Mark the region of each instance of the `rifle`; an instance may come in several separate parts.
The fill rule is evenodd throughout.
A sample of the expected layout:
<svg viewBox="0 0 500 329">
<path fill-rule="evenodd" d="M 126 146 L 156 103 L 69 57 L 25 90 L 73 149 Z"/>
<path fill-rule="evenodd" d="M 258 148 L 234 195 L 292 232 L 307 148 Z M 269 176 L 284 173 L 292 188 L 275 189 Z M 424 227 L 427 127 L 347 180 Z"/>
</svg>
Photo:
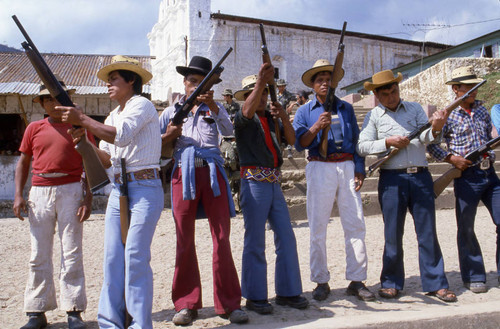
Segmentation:
<svg viewBox="0 0 500 329">
<path fill-rule="evenodd" d="M 52 97 L 56 99 L 61 105 L 75 107 L 68 94 L 63 88 L 39 52 L 29 36 L 15 15 L 11 16 L 27 41 L 21 44 L 24 49 L 27 56 L 35 70 Z M 82 157 L 82 159 L 90 189 L 92 193 L 105 186 L 110 182 L 106 172 L 93 147 L 86 138 L 81 138 L 75 147 Z"/>
<path fill-rule="evenodd" d="M 206 76 L 180 108 L 175 114 L 172 120 L 173 125 L 178 125 L 182 124 L 187 117 L 194 106 L 200 104 L 197 100 L 198 96 L 205 93 L 211 89 L 213 85 L 219 82 L 221 73 L 222 73 L 225 67 L 221 66 L 224 61 L 232 51 L 234 49 L 230 47 L 223 56 L 218 62 Z M 172 158 L 175 142 L 176 141 L 162 145 L 161 157 L 165 159 Z"/>
<path fill-rule="evenodd" d="M 460 103 L 470 96 L 470 94 L 476 90 L 482 85 L 487 82 L 484 80 L 475 86 L 462 96 L 456 99 L 444 109 L 446 113 L 446 118 L 450 115 L 452 111 L 460 105 Z M 398 153 L 400 149 L 396 148 L 391 148 L 388 152 L 375 162 L 370 165 L 368 169 L 368 176 L 372 175 L 375 170 L 392 157 Z M 411 133 L 407 136 L 410 141 L 415 138 L 416 138 L 425 130 L 432 126 L 432 117 L 428 123 L 417 129 Z"/>
<path fill-rule="evenodd" d="M 264 28 L 262 23 L 259 24 L 262 42 L 262 47 L 261 45 L 263 63 L 269 63 L 271 66 L 272 64 L 271 60 L 267 46 L 265 35 Z M 270 97 L 272 102 L 277 102 L 276 84 L 275 83 L 274 77 L 269 81 L 267 83 Z M 281 136 L 279 123 L 279 119 L 274 119 L 275 133 L 278 145 L 281 145 Z"/>
<path fill-rule="evenodd" d="M 127 236 L 130 223 L 130 215 L 128 195 L 128 179 L 126 169 L 126 162 L 125 158 L 120 158 L 121 168 L 121 180 L 119 201 L 120 217 L 121 240 L 124 246 L 126 245 Z M 125 327 L 128 328 L 132 321 L 132 317 L 128 312 L 125 305 Z"/>
<path fill-rule="evenodd" d="M 343 42 L 344 37 L 347 23 L 348 22 L 344 21 L 342 29 L 337 53 L 332 72 L 332 77 L 330 85 L 328 88 L 328 90 L 325 103 L 323 105 L 325 111 L 332 112 L 336 102 L 335 99 L 335 90 L 338 85 L 344 74 L 344 70 L 342 69 L 344 54 L 344 50 L 345 46 Z M 319 152 L 322 157 L 326 159 L 328 152 L 328 134 L 330 129 L 330 125 L 329 125 L 323 129 L 320 141 Z"/>
<path fill-rule="evenodd" d="M 455 167 L 454 167 L 445 172 L 444 174 L 434 181 L 433 189 L 435 198 L 439 196 L 449 184 L 453 179 L 461 177 L 463 171 Z M 500 135 L 484 144 L 473 150 L 464 156 L 464 158 L 473 162 L 478 160 L 487 152 L 497 147 L 500 142 Z"/>
</svg>

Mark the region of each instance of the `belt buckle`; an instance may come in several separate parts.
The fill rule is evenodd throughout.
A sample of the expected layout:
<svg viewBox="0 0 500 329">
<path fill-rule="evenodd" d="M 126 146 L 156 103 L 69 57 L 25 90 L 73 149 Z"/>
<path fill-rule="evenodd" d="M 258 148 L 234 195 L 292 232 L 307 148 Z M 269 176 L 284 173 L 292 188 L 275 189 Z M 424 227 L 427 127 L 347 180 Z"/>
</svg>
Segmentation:
<svg viewBox="0 0 500 329">
<path fill-rule="evenodd" d="M 418 167 L 408 167 L 406 170 L 407 173 L 409 174 L 413 174 L 418 172 Z"/>
<path fill-rule="evenodd" d="M 486 158 L 482 160 L 480 164 L 480 168 L 481 170 L 485 170 L 489 169 L 491 164 L 489 158 Z"/>
</svg>

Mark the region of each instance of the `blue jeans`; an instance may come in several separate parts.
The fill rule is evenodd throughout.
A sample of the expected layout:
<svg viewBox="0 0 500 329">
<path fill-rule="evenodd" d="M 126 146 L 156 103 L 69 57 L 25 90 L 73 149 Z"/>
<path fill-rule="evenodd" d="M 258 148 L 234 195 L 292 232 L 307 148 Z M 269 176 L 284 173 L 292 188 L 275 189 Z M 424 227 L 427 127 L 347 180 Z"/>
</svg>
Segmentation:
<svg viewBox="0 0 500 329">
<path fill-rule="evenodd" d="M 383 266 L 380 280 L 382 288 L 395 288 L 402 291 L 404 285 L 403 240 L 405 217 L 408 209 L 413 218 L 417 237 L 419 254 L 419 265 L 423 291 L 432 292 L 444 288 L 448 288 L 448 283 L 444 271 L 444 263 L 437 237 L 432 175 L 427 171 L 411 174 L 382 170 L 380 176 L 378 190 L 380 203 L 383 215 L 385 244 L 383 258 Z"/>
<path fill-rule="evenodd" d="M 157 222 L 163 209 L 164 197 L 160 179 L 133 181 L 128 183 L 129 196 L 130 224 L 125 248 L 121 240 L 119 198 L 119 185 L 115 184 L 109 196 L 105 220 L 104 263 L 104 277 L 98 309 L 98 322 L 100 328 L 124 328 L 126 309 L 133 319 L 132 323 L 129 328 L 152 328 L 153 273 L 150 264 L 151 255 L 150 248 Z"/>
<path fill-rule="evenodd" d="M 267 286 L 267 265 L 265 253 L 265 230 L 266 220 L 269 220 L 270 226 L 274 233 L 274 241 L 276 250 L 275 289 L 277 295 L 290 297 L 302 294 L 302 289 L 295 235 L 293 231 L 287 206 L 280 185 L 276 183 L 260 182 L 252 180 L 241 179 L 241 206 L 245 223 L 244 246 L 242 262 L 242 294 L 246 299 L 255 300 L 266 300 L 268 295 Z"/>
<path fill-rule="evenodd" d="M 482 201 L 489 211 L 496 227 L 497 239 L 497 249 L 496 254 L 497 274 L 500 274 L 499 260 L 500 230 L 500 181 L 493 167 L 487 170 L 481 170 L 476 166 L 466 169 L 462 174 L 462 176 L 454 181 L 454 188 L 456 200 L 457 238 L 461 274 L 463 282 L 486 282 L 486 277 L 484 264 L 481 250 L 474 231 L 474 225 L 476 212 L 479 201 Z"/>
</svg>

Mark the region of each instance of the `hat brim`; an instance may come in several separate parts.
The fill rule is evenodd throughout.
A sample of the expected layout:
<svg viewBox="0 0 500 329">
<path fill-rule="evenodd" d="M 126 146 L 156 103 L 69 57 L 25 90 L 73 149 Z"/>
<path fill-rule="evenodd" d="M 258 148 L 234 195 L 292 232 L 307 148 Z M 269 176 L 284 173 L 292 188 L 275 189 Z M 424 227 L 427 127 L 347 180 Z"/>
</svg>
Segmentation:
<svg viewBox="0 0 500 329">
<path fill-rule="evenodd" d="M 239 101 L 245 101 L 244 95 L 248 93 L 250 93 L 256 88 L 254 87 L 251 88 L 239 90 L 234 93 L 234 98 Z M 268 87 L 265 88 L 269 91 Z"/>
<path fill-rule="evenodd" d="M 50 91 L 49 93 L 48 89 L 44 89 L 31 101 L 34 103 L 41 103 L 41 97 L 46 96 L 50 96 Z M 70 95 L 74 94 L 76 91 L 76 89 L 69 89 L 65 87 L 62 88 Z"/>
<path fill-rule="evenodd" d="M 176 66 L 176 71 L 180 74 L 185 77 L 190 74 L 198 74 L 204 76 L 208 75 L 209 72 L 205 71 L 206 70 L 199 69 L 192 67 L 180 66 Z M 214 83 L 217 84 L 223 81 L 220 78 Z"/>
<path fill-rule="evenodd" d="M 105 66 L 97 72 L 97 77 L 104 82 L 108 82 L 108 78 L 110 73 L 114 71 L 121 70 L 125 70 L 133 72 L 139 75 L 142 80 L 142 84 L 145 84 L 151 80 L 153 76 L 150 72 L 139 66 L 131 63 L 125 62 L 117 62 Z"/>
<path fill-rule="evenodd" d="M 334 65 L 323 65 L 325 66 L 320 66 L 312 68 L 304 72 L 302 76 L 302 81 L 306 86 L 312 88 L 314 83 L 310 80 L 314 77 L 313 76 L 320 72 L 326 71 L 327 72 L 333 72 Z M 337 79 L 336 80 L 340 81 L 344 76 L 345 71 L 341 68 L 341 76 Z"/>
<path fill-rule="evenodd" d="M 403 78 L 403 74 L 402 76 L 401 72 L 398 72 L 396 77 L 393 79 L 380 83 L 375 84 L 371 82 L 367 81 L 364 82 L 364 88 L 369 91 L 372 91 L 378 88 L 386 85 L 391 84 L 395 82 L 401 82 Z"/>
<path fill-rule="evenodd" d="M 476 84 L 480 83 L 485 80 L 480 78 L 476 78 L 474 79 L 470 79 L 455 81 L 457 80 L 451 80 L 446 82 L 445 84 L 448 85 L 467 84 Z"/>
</svg>

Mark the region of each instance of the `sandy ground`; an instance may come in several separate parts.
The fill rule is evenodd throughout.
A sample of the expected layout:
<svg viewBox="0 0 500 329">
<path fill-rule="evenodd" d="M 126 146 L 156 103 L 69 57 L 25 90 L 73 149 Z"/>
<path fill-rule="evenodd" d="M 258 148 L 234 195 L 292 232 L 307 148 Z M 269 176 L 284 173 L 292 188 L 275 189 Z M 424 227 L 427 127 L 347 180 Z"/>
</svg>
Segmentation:
<svg viewBox="0 0 500 329">
<path fill-rule="evenodd" d="M 300 324 L 305 328 L 313 326 L 316 319 L 346 319 L 346 323 L 354 317 L 373 316 L 383 319 L 385 315 L 399 310 L 401 315 L 419 311 L 439 312 L 439 308 L 446 309 L 469 306 L 500 301 L 500 291 L 497 287 L 497 279 L 495 268 L 495 237 L 494 228 L 486 208 L 480 207 L 476 221 L 476 230 L 484 255 L 490 290 L 485 294 L 473 294 L 462 287 L 458 266 L 456 242 L 456 227 L 453 210 L 438 210 L 438 233 L 445 260 L 445 266 L 451 288 L 458 294 L 459 302 L 454 304 L 446 304 L 422 293 L 418 269 L 417 246 L 412 219 L 408 216 L 404 243 L 405 249 L 406 282 L 403 294 L 398 300 L 390 301 L 379 299 L 375 302 L 362 302 L 344 293 L 348 283 L 345 279 L 345 257 L 343 235 L 338 218 L 332 218 L 328 228 L 328 247 L 329 269 L 332 275 L 330 283 L 333 292 L 325 302 L 312 301 L 311 292 L 315 285 L 309 279 L 309 230 L 307 220 L 293 223 L 298 245 L 304 294 L 310 301 L 310 307 L 305 310 L 297 310 L 275 305 L 274 314 L 263 316 L 249 311 L 250 321 L 244 326 L 234 325 L 215 315 L 213 307 L 211 261 L 212 246 L 207 220 L 198 220 L 196 226 L 197 248 L 203 287 L 203 308 L 198 319 L 193 323 L 192 328 L 236 327 L 255 328 L 280 328 Z M 0 219 L 0 254 L 2 260 L 0 270 L 0 328 L 19 328 L 27 321 L 23 309 L 23 297 L 30 251 L 29 224 L 14 218 Z M 154 273 L 153 324 L 155 328 L 175 328 L 171 320 L 174 314 L 171 298 L 171 286 L 174 269 L 175 251 L 175 229 L 170 211 L 166 208 L 158 224 L 152 246 L 152 266 Z M 84 259 L 87 284 L 88 308 L 83 316 L 90 328 L 99 328 L 96 321 L 99 292 L 102 281 L 102 266 L 104 219 L 103 214 L 93 214 L 85 224 L 84 237 Z M 367 234 L 366 239 L 369 261 L 367 286 L 374 292 L 378 291 L 383 247 L 383 225 L 381 216 L 366 217 Z M 238 271 L 241 271 L 241 259 L 243 244 L 243 219 L 239 216 L 232 220 L 232 233 L 231 240 L 234 258 Z M 272 231 L 267 233 L 267 246 L 269 299 L 274 303 L 274 252 Z M 66 313 L 56 310 L 46 313 L 50 324 L 48 328 L 67 328 Z M 54 255 L 54 263 L 59 264 L 60 254 L 58 237 L 56 233 Z M 57 277 L 58 265 L 55 271 Z"/>
</svg>

